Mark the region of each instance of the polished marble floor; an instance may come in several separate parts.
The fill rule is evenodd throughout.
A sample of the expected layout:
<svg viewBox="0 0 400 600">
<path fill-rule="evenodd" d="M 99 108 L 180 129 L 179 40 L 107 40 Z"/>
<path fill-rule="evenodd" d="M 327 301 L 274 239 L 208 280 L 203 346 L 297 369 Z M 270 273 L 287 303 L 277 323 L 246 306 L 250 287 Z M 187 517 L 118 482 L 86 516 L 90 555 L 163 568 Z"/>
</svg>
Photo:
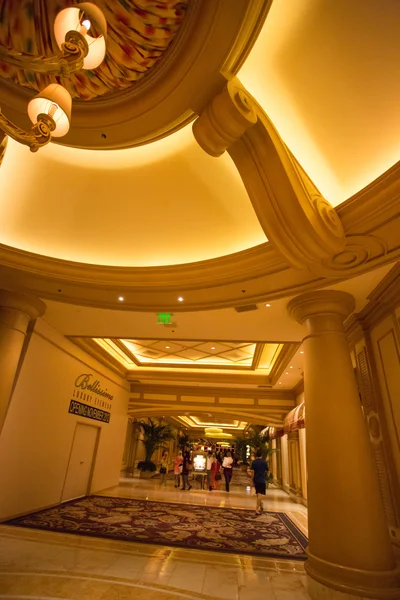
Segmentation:
<svg viewBox="0 0 400 600">
<path fill-rule="evenodd" d="M 207 599 L 212 600 L 307 600 L 303 562 L 271 559 L 114 541 L 17 528 L 0 524 L 0 599 L 19 600 L 30 598 L 34 600 L 122 599 L 149 600 Z M 210 492 L 197 490 L 182 492 L 174 488 L 171 481 L 163 488 L 159 480 L 121 480 L 120 485 L 102 492 L 107 495 L 217 506 L 225 506 L 254 509 L 255 499 L 247 489 L 233 486 L 229 494 L 223 491 Z M 306 534 L 307 512 L 305 507 L 291 502 L 287 495 L 279 490 L 269 489 L 265 505 L 266 510 L 281 510 L 288 514 Z"/>
</svg>

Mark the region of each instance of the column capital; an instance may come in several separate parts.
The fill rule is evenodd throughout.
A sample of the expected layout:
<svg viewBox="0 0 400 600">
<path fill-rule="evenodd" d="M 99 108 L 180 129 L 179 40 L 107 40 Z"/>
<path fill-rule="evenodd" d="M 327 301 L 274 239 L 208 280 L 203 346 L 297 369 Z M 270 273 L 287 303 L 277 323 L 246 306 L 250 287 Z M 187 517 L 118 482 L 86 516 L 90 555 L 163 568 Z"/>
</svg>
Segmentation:
<svg viewBox="0 0 400 600">
<path fill-rule="evenodd" d="M 35 319 L 43 315 L 46 309 L 46 304 L 37 297 L 17 292 L 12 292 L 4 289 L 0 289 L 0 310 L 4 308 L 14 310 L 28 315 L 31 319 Z"/>
<path fill-rule="evenodd" d="M 340 317 L 343 322 L 355 309 L 355 301 L 353 296 L 346 292 L 335 290 L 317 290 L 319 291 L 306 293 L 296 297 L 291 300 L 287 307 L 290 316 L 295 320 L 302 324 L 307 320 L 322 315 L 335 315 Z"/>
</svg>

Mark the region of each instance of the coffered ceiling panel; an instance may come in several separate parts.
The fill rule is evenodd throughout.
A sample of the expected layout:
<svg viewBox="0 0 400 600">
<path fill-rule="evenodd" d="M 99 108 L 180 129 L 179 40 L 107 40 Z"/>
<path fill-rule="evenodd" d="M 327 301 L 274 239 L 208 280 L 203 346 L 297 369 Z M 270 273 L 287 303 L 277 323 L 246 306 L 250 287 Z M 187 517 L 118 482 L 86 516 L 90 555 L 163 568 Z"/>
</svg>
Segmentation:
<svg viewBox="0 0 400 600">
<path fill-rule="evenodd" d="M 253 365 L 257 344 L 242 342 L 233 344 L 229 342 L 209 342 L 157 340 L 131 340 L 121 339 L 118 343 L 119 350 L 126 348 L 128 356 L 138 365 L 170 366 L 179 365 L 190 365 L 194 367 L 201 365 L 203 367 L 210 366 L 215 368 L 219 366 L 232 367 L 239 365 L 249 368 Z M 277 354 L 279 344 L 264 344 L 263 346 L 268 356 L 273 357 Z M 109 346 L 116 343 L 111 340 L 106 340 Z M 271 367 L 272 358 L 268 365 L 266 369 Z"/>
</svg>

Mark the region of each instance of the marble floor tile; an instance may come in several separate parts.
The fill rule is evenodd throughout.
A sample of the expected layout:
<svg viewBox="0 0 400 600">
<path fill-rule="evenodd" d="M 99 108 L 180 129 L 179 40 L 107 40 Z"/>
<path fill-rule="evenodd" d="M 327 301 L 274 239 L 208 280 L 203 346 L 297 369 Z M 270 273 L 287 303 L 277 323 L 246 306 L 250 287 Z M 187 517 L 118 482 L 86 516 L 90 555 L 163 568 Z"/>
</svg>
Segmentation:
<svg viewBox="0 0 400 600">
<path fill-rule="evenodd" d="M 309 600 L 306 590 L 303 562 L 243 555 L 119 541 L 18 528 L 0 524 L 0 595 L 31 596 L 77 600 L 299 600 Z M 161 489 L 159 481 L 130 480 L 102 493 L 108 495 L 209 506 L 227 506 L 244 509 L 253 509 L 255 500 L 248 491 L 234 486 L 230 495 L 222 491 L 209 493 L 198 490 L 183 493 L 168 485 Z M 293 503 L 282 490 L 268 490 L 265 505 L 267 510 L 288 512 L 299 528 L 306 532 L 307 510 L 304 506 Z"/>
<path fill-rule="evenodd" d="M 195 592 L 200 594 L 202 591 L 204 576 L 194 577 L 177 577 L 174 573 L 169 580 L 168 585 L 170 587 L 180 590 Z"/>
</svg>

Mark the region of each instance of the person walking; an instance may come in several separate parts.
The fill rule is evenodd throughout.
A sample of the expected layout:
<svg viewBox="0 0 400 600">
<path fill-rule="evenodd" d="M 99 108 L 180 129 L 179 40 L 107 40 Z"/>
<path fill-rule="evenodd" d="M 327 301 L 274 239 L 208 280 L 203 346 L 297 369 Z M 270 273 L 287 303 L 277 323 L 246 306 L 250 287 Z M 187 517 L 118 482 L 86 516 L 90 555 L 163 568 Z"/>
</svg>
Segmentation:
<svg viewBox="0 0 400 600">
<path fill-rule="evenodd" d="M 186 484 L 187 486 L 188 492 L 193 488 L 189 482 L 189 474 L 192 468 L 192 464 L 190 448 L 187 444 L 185 447 L 183 454 L 183 465 L 182 472 L 183 486 L 180 490 L 186 490 Z"/>
<path fill-rule="evenodd" d="M 256 457 L 253 461 L 251 467 L 253 474 L 253 481 L 257 497 L 256 514 L 259 515 L 263 512 L 263 503 L 262 499 L 266 494 L 266 478 L 269 473 L 269 466 L 267 461 L 262 458 L 262 452 L 260 448 L 256 453 Z"/>
<path fill-rule="evenodd" d="M 230 492 L 230 483 L 232 476 L 232 472 L 233 460 L 230 453 L 229 450 L 223 460 L 222 466 L 224 474 L 225 482 L 226 492 Z"/>
<path fill-rule="evenodd" d="M 174 464 L 175 487 L 180 487 L 180 480 L 182 472 L 183 466 L 183 458 L 182 451 L 179 451 L 179 452 L 175 459 Z"/>
<path fill-rule="evenodd" d="M 212 468 L 215 461 L 215 455 L 210 451 L 209 450 L 206 461 L 207 482 L 207 483 L 209 491 L 213 491 L 212 474 Z"/>
<path fill-rule="evenodd" d="M 166 451 L 162 454 L 160 470 L 161 478 L 161 484 L 162 486 L 166 486 L 167 475 L 168 473 L 169 459 L 169 455 L 167 451 Z"/>
<path fill-rule="evenodd" d="M 219 489 L 219 480 L 221 479 L 220 468 L 220 464 L 218 460 L 217 459 L 215 452 L 213 452 L 212 455 L 214 459 L 214 460 L 211 466 L 211 485 L 213 490 Z M 218 478 L 217 476 L 218 473 Z"/>
</svg>

